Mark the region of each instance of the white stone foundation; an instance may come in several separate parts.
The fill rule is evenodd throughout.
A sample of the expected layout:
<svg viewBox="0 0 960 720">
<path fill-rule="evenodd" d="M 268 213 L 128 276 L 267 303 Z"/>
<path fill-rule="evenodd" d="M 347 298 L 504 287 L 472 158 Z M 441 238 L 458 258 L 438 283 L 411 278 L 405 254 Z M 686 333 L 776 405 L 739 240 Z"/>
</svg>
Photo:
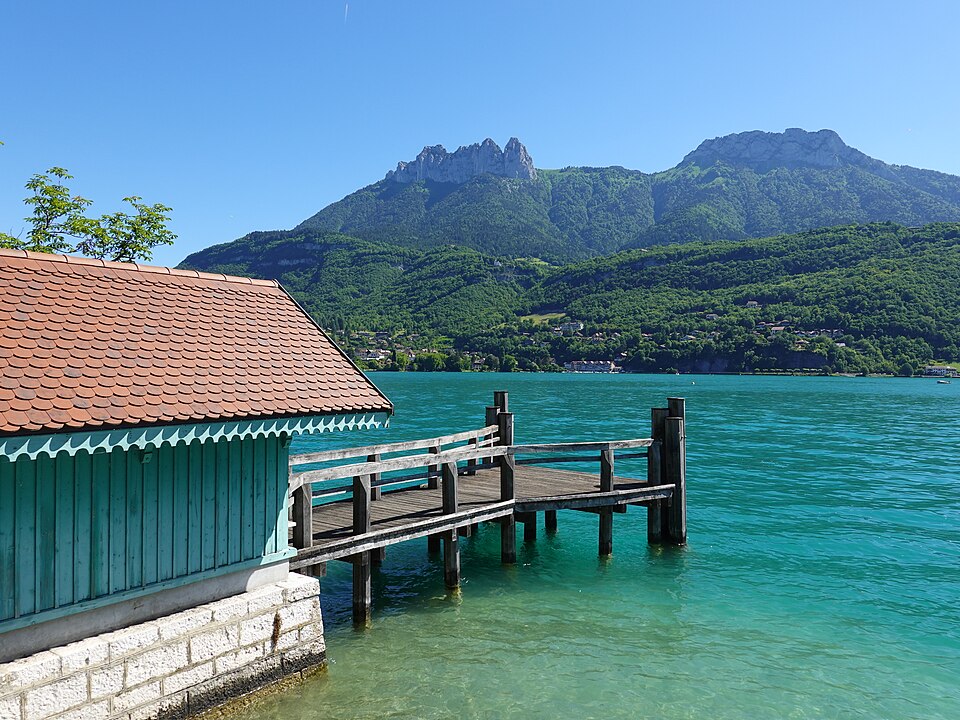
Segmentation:
<svg viewBox="0 0 960 720">
<path fill-rule="evenodd" d="M 292 573 L 287 579 L 244 593 L 43 652 L 0 665 L 0 720 L 73 720 L 181 718 L 192 716 L 283 678 L 324 665 L 325 649 L 317 580 Z"/>
</svg>

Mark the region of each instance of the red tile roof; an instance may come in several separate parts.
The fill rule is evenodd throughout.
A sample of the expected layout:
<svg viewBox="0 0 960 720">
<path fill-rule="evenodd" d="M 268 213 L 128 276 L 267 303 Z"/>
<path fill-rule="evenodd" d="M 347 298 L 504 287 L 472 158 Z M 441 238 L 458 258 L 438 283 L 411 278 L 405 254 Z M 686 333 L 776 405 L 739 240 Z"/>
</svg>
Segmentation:
<svg viewBox="0 0 960 720">
<path fill-rule="evenodd" d="M 360 372 L 276 282 L 0 249 L 0 435 L 102 429 L 113 427 L 368 412 L 393 412 L 390 401 Z"/>
</svg>

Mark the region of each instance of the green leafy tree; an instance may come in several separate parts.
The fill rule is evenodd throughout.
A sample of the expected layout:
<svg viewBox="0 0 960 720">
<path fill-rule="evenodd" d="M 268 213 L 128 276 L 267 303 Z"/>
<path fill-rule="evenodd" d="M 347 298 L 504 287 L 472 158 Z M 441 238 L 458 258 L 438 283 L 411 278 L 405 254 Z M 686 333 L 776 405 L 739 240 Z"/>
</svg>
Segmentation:
<svg viewBox="0 0 960 720">
<path fill-rule="evenodd" d="M 97 219 L 86 217 L 85 212 L 93 202 L 79 195 L 72 195 L 65 182 L 73 177 L 64 168 L 52 167 L 45 173 L 37 173 L 24 185 L 32 194 L 23 201 L 34 210 L 25 220 L 30 224 L 26 239 L 20 239 L 0 232 L 0 247 L 50 253 L 77 253 L 96 258 L 122 262 L 151 259 L 153 248 L 159 245 L 171 245 L 177 236 L 166 227 L 171 208 L 161 204 L 148 205 L 138 196 L 125 197 L 123 201 L 130 204 L 135 212 L 131 214 L 120 212 L 103 215 Z"/>
</svg>

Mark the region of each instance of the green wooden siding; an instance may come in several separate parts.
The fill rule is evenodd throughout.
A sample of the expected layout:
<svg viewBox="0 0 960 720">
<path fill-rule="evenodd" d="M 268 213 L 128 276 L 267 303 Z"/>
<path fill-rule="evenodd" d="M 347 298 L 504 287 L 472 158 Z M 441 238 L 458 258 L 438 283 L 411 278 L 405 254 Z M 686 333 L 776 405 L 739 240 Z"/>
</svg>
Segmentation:
<svg viewBox="0 0 960 720">
<path fill-rule="evenodd" d="M 226 573 L 287 550 L 287 478 L 288 450 L 281 438 L 269 437 L 209 440 L 149 449 L 116 449 L 106 452 L 47 455 L 13 461 L 0 456 L 0 630 L 22 625 L 20 621 L 76 606 L 76 610 L 154 586 L 188 583 L 198 578 Z"/>
</svg>

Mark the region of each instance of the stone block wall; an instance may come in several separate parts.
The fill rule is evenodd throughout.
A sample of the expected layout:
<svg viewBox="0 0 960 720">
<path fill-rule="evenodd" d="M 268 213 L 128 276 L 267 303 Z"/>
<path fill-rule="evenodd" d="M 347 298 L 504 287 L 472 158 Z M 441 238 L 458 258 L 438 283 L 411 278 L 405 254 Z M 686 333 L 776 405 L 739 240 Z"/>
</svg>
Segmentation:
<svg viewBox="0 0 960 720">
<path fill-rule="evenodd" d="M 324 665 L 325 649 L 317 579 L 291 574 L 286 580 L 147 622 L 42 652 L 0 666 L 0 720 L 141 720 L 190 717 L 285 677 Z"/>
</svg>

